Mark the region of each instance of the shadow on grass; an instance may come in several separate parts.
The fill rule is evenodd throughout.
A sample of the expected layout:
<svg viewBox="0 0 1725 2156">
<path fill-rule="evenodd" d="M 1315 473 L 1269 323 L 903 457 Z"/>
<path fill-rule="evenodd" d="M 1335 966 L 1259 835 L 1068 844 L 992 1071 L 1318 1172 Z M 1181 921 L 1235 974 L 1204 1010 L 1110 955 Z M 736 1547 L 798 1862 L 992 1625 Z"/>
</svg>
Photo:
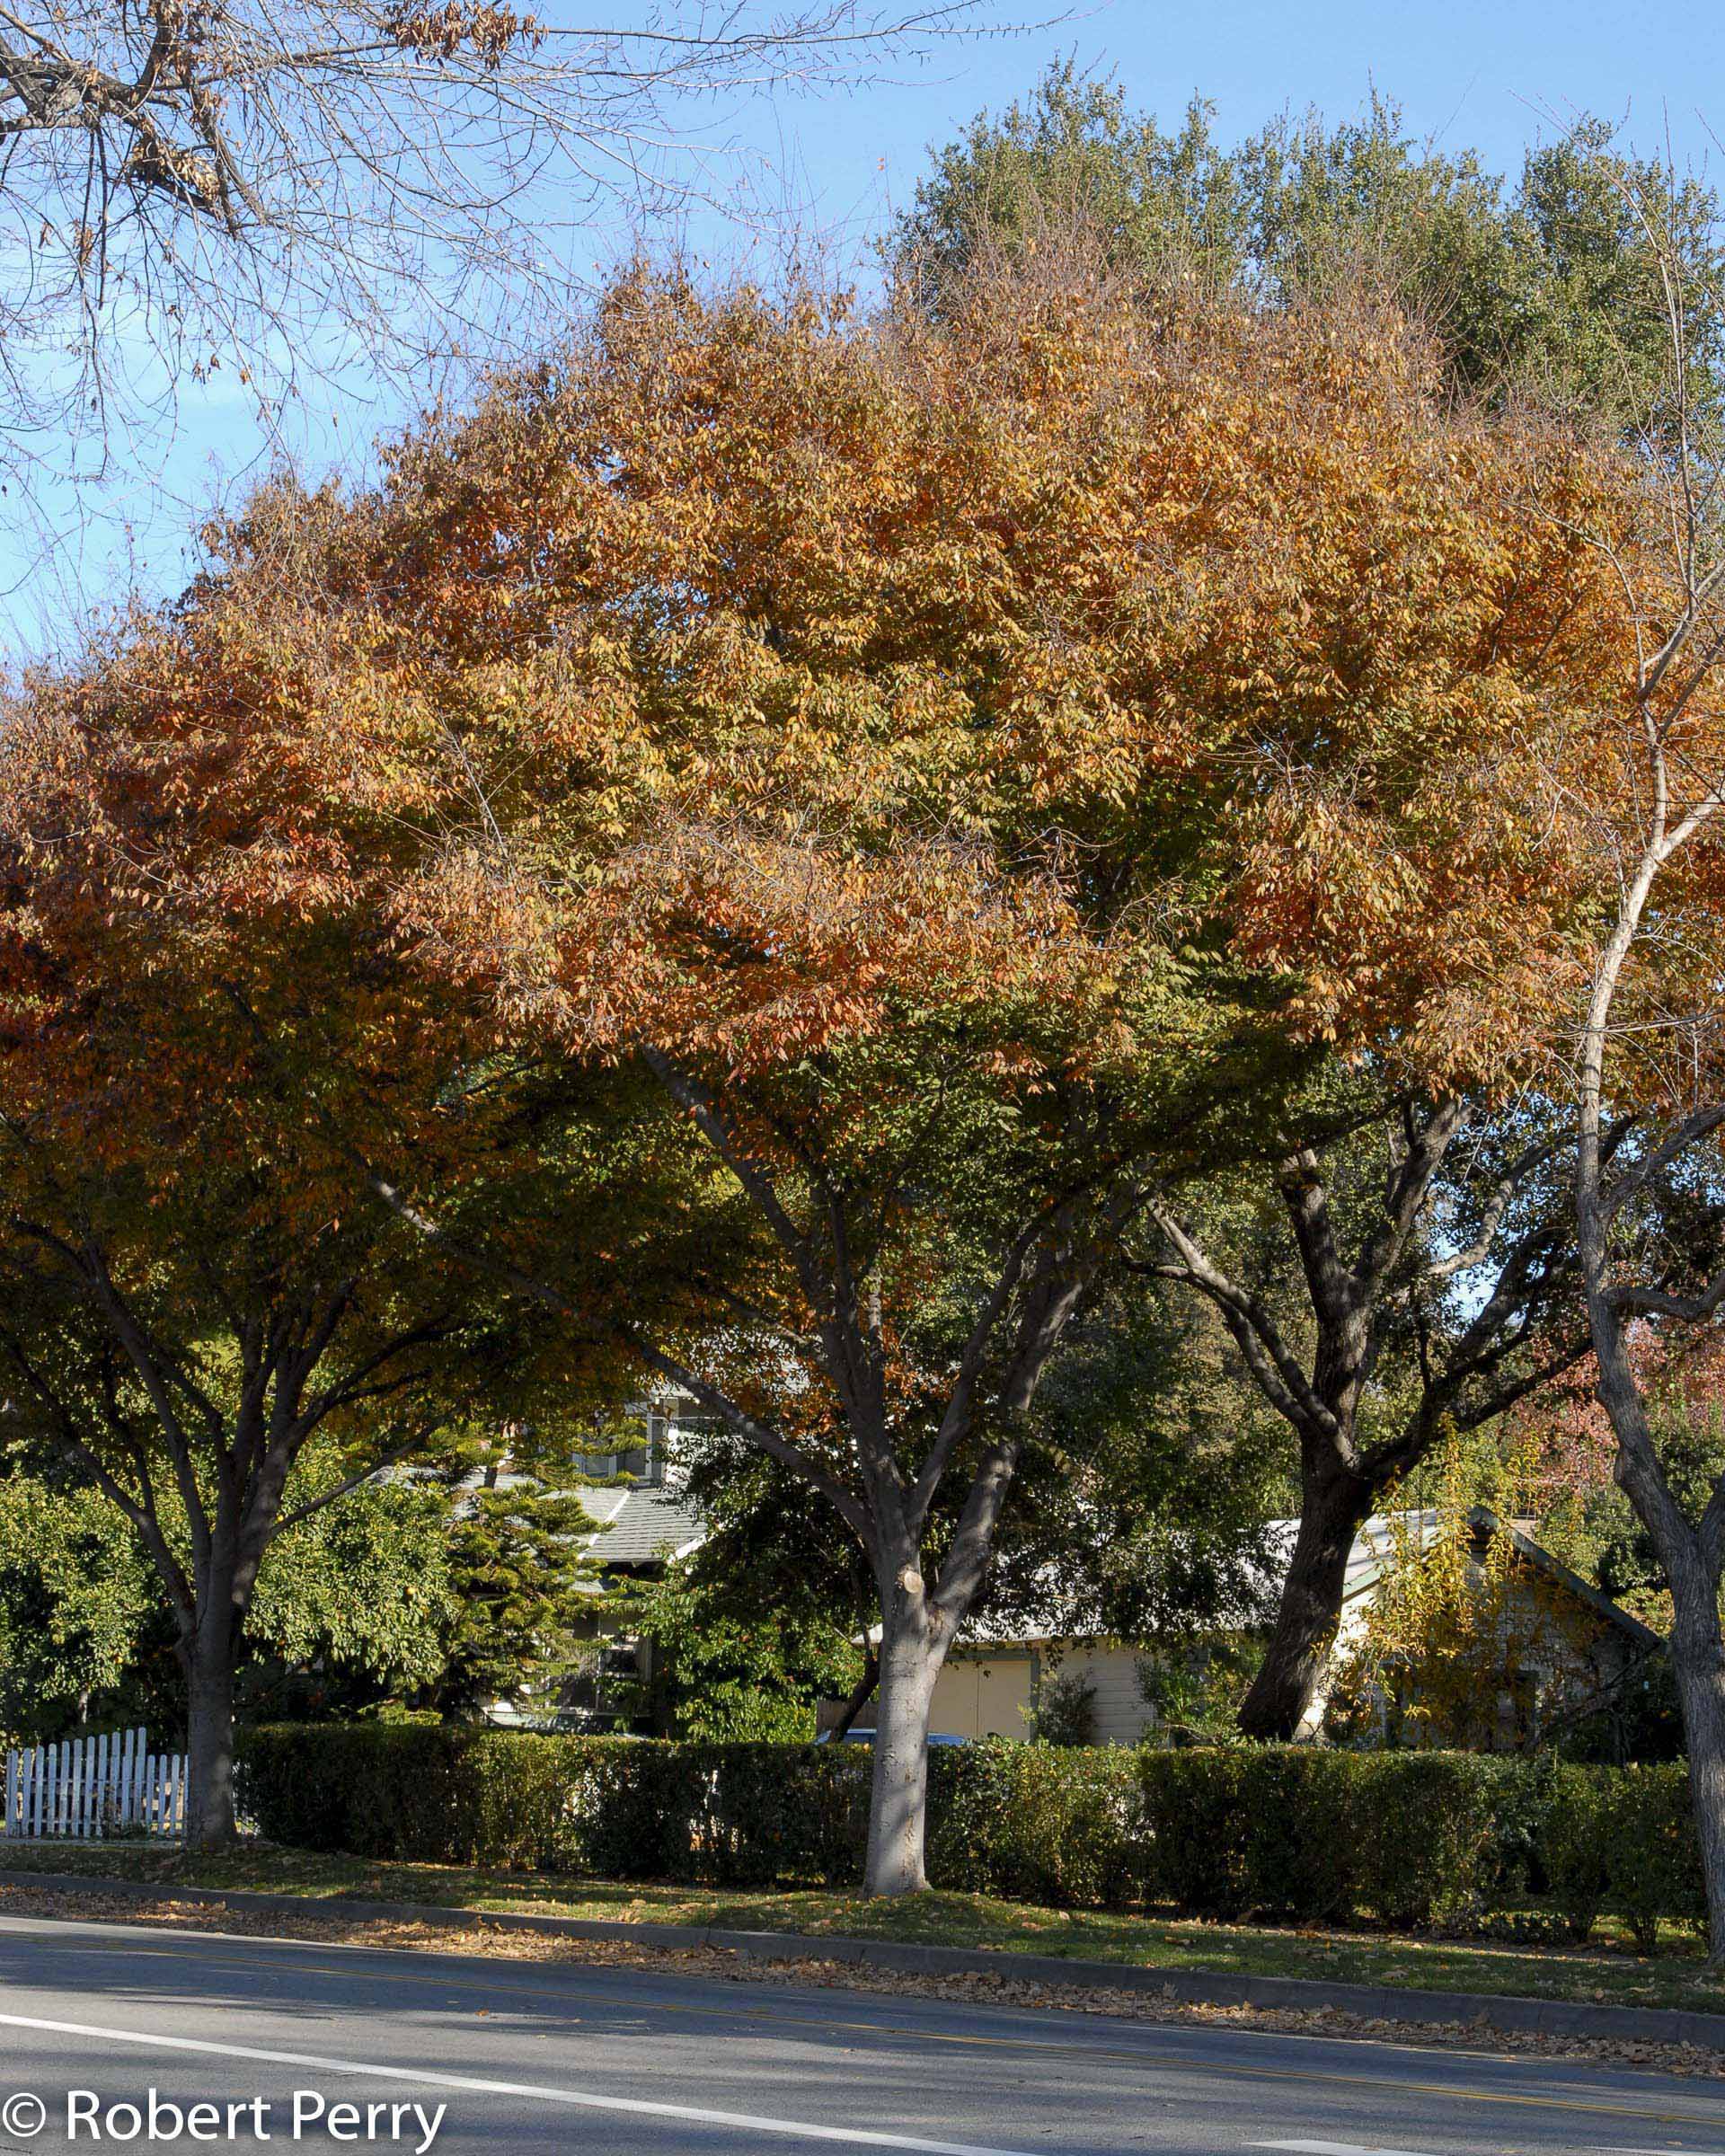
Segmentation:
<svg viewBox="0 0 1725 2156">
<path fill-rule="evenodd" d="M 1657 1957 L 1637 1957 L 1621 1924 L 1605 1918 L 1590 1947 L 1211 1922 L 1146 1913 L 1054 1910 L 968 1894 L 932 1893 L 889 1903 L 821 1888 L 738 1891 L 369 1860 L 244 1842 L 227 1851 L 193 1855 L 155 1843 L 13 1843 L 0 1850 L 0 1868 L 213 1888 L 295 1894 L 313 1903 L 376 1900 L 492 1913 L 508 1912 L 822 1935 L 858 1936 L 1205 1971 L 1725 2010 L 1725 1984 L 1709 1974 L 1695 1939 L 1668 1926 Z"/>
</svg>

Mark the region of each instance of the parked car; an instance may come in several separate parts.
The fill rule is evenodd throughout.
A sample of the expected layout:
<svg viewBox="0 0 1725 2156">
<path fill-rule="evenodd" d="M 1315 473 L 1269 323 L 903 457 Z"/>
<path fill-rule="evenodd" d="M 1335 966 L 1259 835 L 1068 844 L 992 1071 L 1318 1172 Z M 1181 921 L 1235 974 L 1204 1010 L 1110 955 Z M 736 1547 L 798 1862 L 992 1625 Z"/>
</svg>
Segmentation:
<svg viewBox="0 0 1725 2156">
<path fill-rule="evenodd" d="M 931 1732 L 925 1739 L 929 1747 L 947 1747 L 962 1745 L 969 1740 L 957 1734 Z M 845 1733 L 842 1741 L 873 1745 L 878 1732 L 872 1727 L 853 1727 Z M 815 1742 L 822 1744 L 833 1741 L 833 1733 L 828 1730 L 818 1733 Z"/>
</svg>

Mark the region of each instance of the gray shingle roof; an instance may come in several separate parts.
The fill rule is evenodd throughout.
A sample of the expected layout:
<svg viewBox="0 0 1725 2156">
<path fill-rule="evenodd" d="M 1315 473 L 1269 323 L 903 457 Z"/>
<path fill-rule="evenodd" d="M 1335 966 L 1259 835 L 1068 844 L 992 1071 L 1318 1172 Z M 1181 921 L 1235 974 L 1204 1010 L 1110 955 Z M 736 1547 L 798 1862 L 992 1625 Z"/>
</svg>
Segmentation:
<svg viewBox="0 0 1725 2156">
<path fill-rule="evenodd" d="M 580 1492 L 582 1502 L 593 1518 L 606 1524 L 606 1530 L 594 1536 L 588 1546 L 591 1555 L 603 1567 L 646 1564 L 668 1554 L 680 1556 L 704 1538 L 705 1528 L 696 1510 L 678 1493 L 659 1485 L 637 1485 L 621 1489 L 591 1489 Z"/>
</svg>

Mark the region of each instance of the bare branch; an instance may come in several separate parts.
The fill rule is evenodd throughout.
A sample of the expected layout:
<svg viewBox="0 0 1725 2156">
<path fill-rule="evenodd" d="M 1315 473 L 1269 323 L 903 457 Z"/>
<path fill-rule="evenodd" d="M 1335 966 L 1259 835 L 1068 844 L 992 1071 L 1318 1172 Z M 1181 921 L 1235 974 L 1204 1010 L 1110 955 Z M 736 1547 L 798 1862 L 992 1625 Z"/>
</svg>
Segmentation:
<svg viewBox="0 0 1725 2156">
<path fill-rule="evenodd" d="M 1256 1382 L 1275 1408 L 1297 1430 L 1315 1429 L 1331 1436 L 1340 1434 L 1336 1418 L 1314 1390 L 1302 1366 L 1260 1298 L 1251 1295 L 1221 1271 L 1172 1213 L 1154 1200 L 1145 1209 L 1178 1255 L 1178 1265 L 1132 1268 L 1187 1284 L 1203 1293 L 1217 1308 Z"/>
</svg>

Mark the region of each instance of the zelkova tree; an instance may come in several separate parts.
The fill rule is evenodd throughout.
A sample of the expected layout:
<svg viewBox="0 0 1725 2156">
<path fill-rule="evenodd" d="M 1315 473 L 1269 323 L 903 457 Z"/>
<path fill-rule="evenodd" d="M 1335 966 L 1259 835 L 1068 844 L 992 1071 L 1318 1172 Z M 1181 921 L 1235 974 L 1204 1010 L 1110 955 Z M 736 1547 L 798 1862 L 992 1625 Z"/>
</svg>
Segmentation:
<svg viewBox="0 0 1725 2156">
<path fill-rule="evenodd" d="M 679 280 L 632 276 L 563 354 L 399 446 L 384 487 L 352 502 L 277 490 L 230 535 L 227 564 L 159 632 L 185 727 L 238 728 L 276 800 L 305 801 L 454 1029 L 490 1040 L 482 1092 L 535 1088 L 538 1170 L 502 1234 L 471 1234 L 402 1157 L 371 1157 L 370 1186 L 433 1245 L 630 1356 L 817 1490 L 862 1544 L 880 1602 L 882 1638 L 868 1886 L 893 1894 L 922 1885 L 925 1735 L 933 1682 L 985 1583 L 1045 1373 L 1146 1207 L 1198 1162 L 1234 1158 L 1321 1052 L 1310 985 L 1241 956 L 1266 759 L 1393 731 L 1408 793 L 1402 844 L 1441 904 L 1458 794 L 1431 767 L 1499 751 L 1534 698 L 1566 701 L 1587 675 L 1595 556 L 1511 503 L 1518 439 L 1446 404 L 1420 342 L 1366 309 L 1261 314 L 1042 257 L 1033 274 L 973 287 L 964 305 L 866 321 L 810 296 L 702 297 Z M 1535 976 L 1523 866 L 1508 843 L 1469 860 L 1491 898 L 1461 960 L 1410 897 L 1405 996 Z M 603 1272 L 565 1273 L 589 1186 L 558 1187 L 557 1158 L 606 1156 L 616 1222 Z M 630 1222 L 632 1157 L 684 1145 L 690 1171 Z M 629 1104 L 608 1140 L 556 1103 L 609 1071 Z M 1322 847 L 1309 872 L 1351 870 Z"/>
<path fill-rule="evenodd" d="M 1722 808 L 1725 805 L 1725 567 L 1719 514 L 1721 445 L 1715 405 L 1691 396 L 1697 364 L 1694 323 L 1717 318 L 1719 286 L 1700 276 L 1682 244 L 1682 197 L 1658 173 L 1624 186 L 1623 202 L 1659 268 L 1668 359 L 1631 456 L 1606 444 L 1592 451 L 1601 477 L 1590 506 L 1560 506 L 1538 459 L 1526 475 L 1527 509 L 1591 546 L 1610 579 L 1596 614 L 1601 664 L 1593 693 L 1561 711 L 1530 711 L 1522 755 L 1491 773 L 1467 813 L 1479 833 L 1519 826 L 1545 857 L 1547 890 L 1570 923 L 1552 973 L 1540 1078 L 1547 1098 L 1570 1102 L 1576 1259 L 1603 1404 L 1616 1445 L 1615 1477 L 1645 1527 L 1672 1593 L 1671 1658 L 1684 1718 L 1715 1958 L 1725 1957 L 1725 1649 L 1719 1602 L 1725 1567 L 1725 1482 L 1705 1477 L 1698 1498 L 1691 1459 L 1657 1436 L 1649 1384 L 1689 1326 L 1711 1326 L 1725 1305 L 1725 1188 L 1717 1151 L 1725 1112 L 1720 1059 Z M 1361 940 L 1383 948 L 1383 913 L 1364 884 L 1347 904 L 1285 908 L 1276 950 L 1329 986 L 1331 1022 L 1348 1025 Z M 1335 814 L 1341 796 L 1331 788 L 1293 788 L 1269 810 L 1269 826 L 1285 831 L 1292 816 Z M 1374 804 L 1356 819 L 1355 845 L 1380 856 L 1394 835 Z M 1637 1353 L 1640 1327 L 1653 1328 L 1660 1352 Z"/>
<path fill-rule="evenodd" d="M 234 1674 L 248 1619 L 280 1539 L 389 1465 L 434 1448 L 446 1432 L 522 1394 L 534 1362 L 519 1326 L 504 1329 L 423 1238 L 354 1195 L 352 1173 L 327 1135 L 390 1128 L 429 1171 L 439 1158 L 435 1068 L 413 1055 L 414 1003 L 392 990 L 382 959 L 309 916 L 318 871 L 302 846 L 291 890 L 267 842 L 252 846 L 226 744 L 177 738 L 144 648 L 70 681 L 46 681 L 8 717 L 4 793 L 4 915 L 0 929 L 0 1342 L 12 1435 L 58 1476 L 101 1493 L 131 1526 L 170 1618 L 187 1700 L 190 1777 L 188 1835 L 201 1845 L 232 1833 Z M 193 904 L 190 870 L 205 868 L 226 910 Z M 192 775 L 201 769 L 209 791 L 193 814 Z"/>
<path fill-rule="evenodd" d="M 1667 188 L 1660 233 L 1637 213 L 1661 172 L 1591 119 L 1530 152 L 1517 182 L 1506 186 L 1473 156 L 1420 145 L 1382 101 L 1353 122 L 1282 117 L 1238 146 L 1221 144 L 1201 103 L 1173 133 L 1131 111 L 1119 86 L 1052 68 L 1028 102 L 979 119 L 940 155 L 895 234 L 894 262 L 914 304 L 939 312 L 950 283 L 978 261 L 1025 258 L 1080 225 L 1112 260 L 1163 264 L 1285 307 L 1358 284 L 1390 292 L 1424 324 L 1434 360 L 1459 393 L 1507 408 L 1530 399 L 1623 431 L 1719 411 L 1721 340 L 1718 198 L 1698 181 Z M 1298 1441 L 1301 1507 L 1269 1654 L 1241 1712 L 1248 1735 L 1287 1739 L 1309 1722 L 1340 1621 L 1344 1572 L 1358 1526 L 1428 1451 L 1446 1413 L 1476 1427 L 1588 1352 L 1569 1200 L 1576 1129 L 1565 1087 L 1549 1089 L 1535 985 L 1512 972 L 1521 992 L 1494 1014 L 1483 997 L 1436 1053 L 1335 1066 L 1267 1133 L 1253 1180 L 1281 1233 L 1233 1238 L 1199 1190 L 1150 1207 L 1134 1263 L 1206 1299 L 1233 1331 L 1245 1369 Z M 1358 799 L 1323 791 L 1286 820 L 1251 919 L 1268 925 L 1260 955 L 1277 956 L 1279 891 L 1302 852 L 1331 858 L 1402 782 L 1380 770 Z M 1561 902 L 1548 852 L 1515 896 L 1536 950 L 1562 975 Z M 1475 898 L 1457 877 L 1446 912 L 1426 896 L 1461 954 L 1475 931 Z M 1684 366 L 1671 367 L 1667 271 L 1681 279 L 1686 304 Z M 1296 791 L 1302 766 L 1333 761 L 1333 745 L 1305 742 L 1278 778 Z M 1349 1044 L 1393 1038 L 1379 1012 Z M 1397 877 L 1391 844 L 1374 864 L 1386 893 Z M 1383 913 L 1356 925 L 1369 939 L 1390 926 Z M 1372 866 L 1361 846 L 1348 875 Z M 1359 952 L 1337 963 L 1358 976 Z"/>
</svg>

